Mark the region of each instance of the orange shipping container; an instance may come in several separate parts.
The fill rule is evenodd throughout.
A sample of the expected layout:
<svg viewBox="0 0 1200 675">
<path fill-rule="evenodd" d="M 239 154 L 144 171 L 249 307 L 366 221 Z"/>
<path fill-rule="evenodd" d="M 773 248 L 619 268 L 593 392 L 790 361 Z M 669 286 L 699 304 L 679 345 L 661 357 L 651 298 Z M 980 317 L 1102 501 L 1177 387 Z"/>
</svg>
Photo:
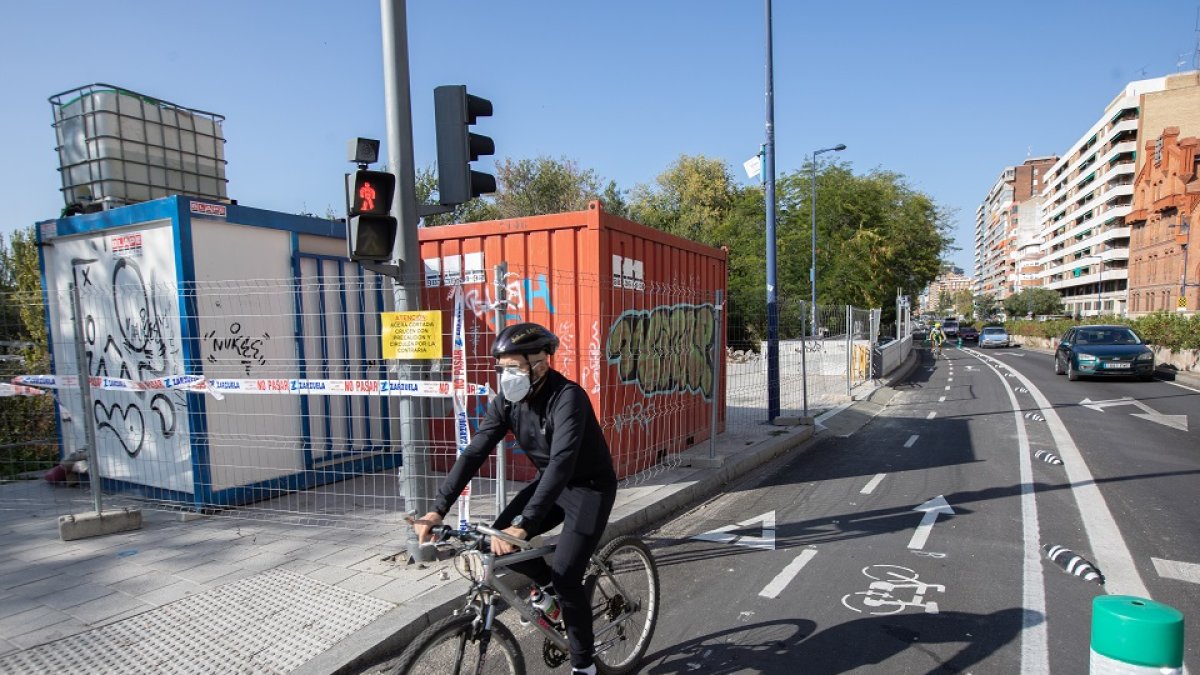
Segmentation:
<svg viewBox="0 0 1200 675">
<path fill-rule="evenodd" d="M 726 252 L 677 237 L 604 212 L 597 201 L 584 211 L 420 229 L 419 235 L 424 269 L 423 307 L 445 311 L 444 327 L 452 326 L 453 286 L 461 282 L 464 291 L 468 382 L 497 386 L 489 350 L 496 331 L 494 267 L 507 262 L 505 324 L 527 321 L 542 323 L 563 340 L 552 362 L 555 368 L 584 387 L 590 396 L 613 454 L 618 478 L 655 466 L 667 456 L 710 438 L 712 406 L 718 406 L 718 434 L 725 428 L 725 377 L 714 378 L 714 362 L 725 353 L 724 299 L 726 294 L 727 262 Z M 435 471 L 446 471 L 456 455 L 451 415 L 437 414 L 431 424 Z M 508 465 L 509 478 L 529 481 L 536 471 L 514 446 Z M 473 429 L 487 406 L 485 397 L 473 397 L 469 403 Z M 451 353 L 447 336 L 444 353 Z M 490 461 L 485 476 L 495 469 Z"/>
</svg>

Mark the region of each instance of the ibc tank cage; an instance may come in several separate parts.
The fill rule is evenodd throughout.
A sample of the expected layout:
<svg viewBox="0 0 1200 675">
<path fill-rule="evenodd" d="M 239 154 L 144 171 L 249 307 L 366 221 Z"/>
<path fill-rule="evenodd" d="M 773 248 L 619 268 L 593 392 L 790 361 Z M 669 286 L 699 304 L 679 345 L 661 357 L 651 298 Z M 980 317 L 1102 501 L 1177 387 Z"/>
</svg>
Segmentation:
<svg viewBox="0 0 1200 675">
<path fill-rule="evenodd" d="M 93 83 L 52 96 L 49 100 L 52 108 L 63 194 L 68 213 L 110 208 L 179 194 L 227 202 L 222 115 L 189 108 L 104 83 Z"/>
</svg>

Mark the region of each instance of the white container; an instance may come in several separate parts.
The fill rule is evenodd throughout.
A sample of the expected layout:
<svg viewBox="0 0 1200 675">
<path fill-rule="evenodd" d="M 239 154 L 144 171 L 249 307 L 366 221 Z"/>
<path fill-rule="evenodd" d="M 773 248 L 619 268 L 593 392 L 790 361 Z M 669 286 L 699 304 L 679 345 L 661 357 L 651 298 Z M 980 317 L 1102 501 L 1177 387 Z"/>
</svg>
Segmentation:
<svg viewBox="0 0 1200 675">
<path fill-rule="evenodd" d="M 222 116 L 179 106 L 106 84 L 93 84 L 56 95 L 50 99 L 53 110 L 64 197 L 67 206 L 105 199 L 116 204 L 140 202 L 178 194 L 223 201 L 227 199 Z"/>
</svg>

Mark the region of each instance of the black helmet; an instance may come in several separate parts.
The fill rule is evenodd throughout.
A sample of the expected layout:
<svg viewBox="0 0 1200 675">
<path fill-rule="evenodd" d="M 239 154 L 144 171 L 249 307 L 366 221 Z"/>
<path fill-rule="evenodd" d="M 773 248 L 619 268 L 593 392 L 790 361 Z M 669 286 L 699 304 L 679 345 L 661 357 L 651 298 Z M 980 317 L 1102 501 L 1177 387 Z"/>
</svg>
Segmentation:
<svg viewBox="0 0 1200 675">
<path fill-rule="evenodd" d="M 497 358 L 504 354 L 532 354 L 544 351 L 550 354 L 554 353 L 559 344 L 559 338 L 542 326 L 535 323 L 519 323 L 505 328 L 498 334 L 493 344 L 492 351 L 493 357 Z"/>
</svg>

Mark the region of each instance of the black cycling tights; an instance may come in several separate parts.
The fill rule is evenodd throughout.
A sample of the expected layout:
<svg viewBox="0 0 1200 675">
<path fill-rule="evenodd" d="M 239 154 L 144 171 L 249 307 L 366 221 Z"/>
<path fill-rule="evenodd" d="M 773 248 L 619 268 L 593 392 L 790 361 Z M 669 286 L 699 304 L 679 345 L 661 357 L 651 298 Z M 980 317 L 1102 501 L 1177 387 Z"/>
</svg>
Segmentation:
<svg viewBox="0 0 1200 675">
<path fill-rule="evenodd" d="M 526 530 L 530 537 L 544 533 L 562 523 L 564 527 L 558 538 L 552 567 L 542 558 L 512 565 L 510 569 L 528 577 L 541 586 L 552 582 L 561 606 L 566 627 L 572 667 L 583 668 L 593 663 L 594 639 L 591 608 L 583 586 L 583 577 L 590 557 L 594 552 L 604 532 L 586 535 L 575 531 L 572 525 L 581 515 L 567 512 L 557 503 L 546 518 L 533 530 Z M 495 520 L 494 528 L 501 529 L 509 527 L 513 518 L 522 512 L 537 486 L 536 481 L 522 490 Z M 605 501 L 609 510 L 614 500 L 610 498 Z"/>
</svg>

